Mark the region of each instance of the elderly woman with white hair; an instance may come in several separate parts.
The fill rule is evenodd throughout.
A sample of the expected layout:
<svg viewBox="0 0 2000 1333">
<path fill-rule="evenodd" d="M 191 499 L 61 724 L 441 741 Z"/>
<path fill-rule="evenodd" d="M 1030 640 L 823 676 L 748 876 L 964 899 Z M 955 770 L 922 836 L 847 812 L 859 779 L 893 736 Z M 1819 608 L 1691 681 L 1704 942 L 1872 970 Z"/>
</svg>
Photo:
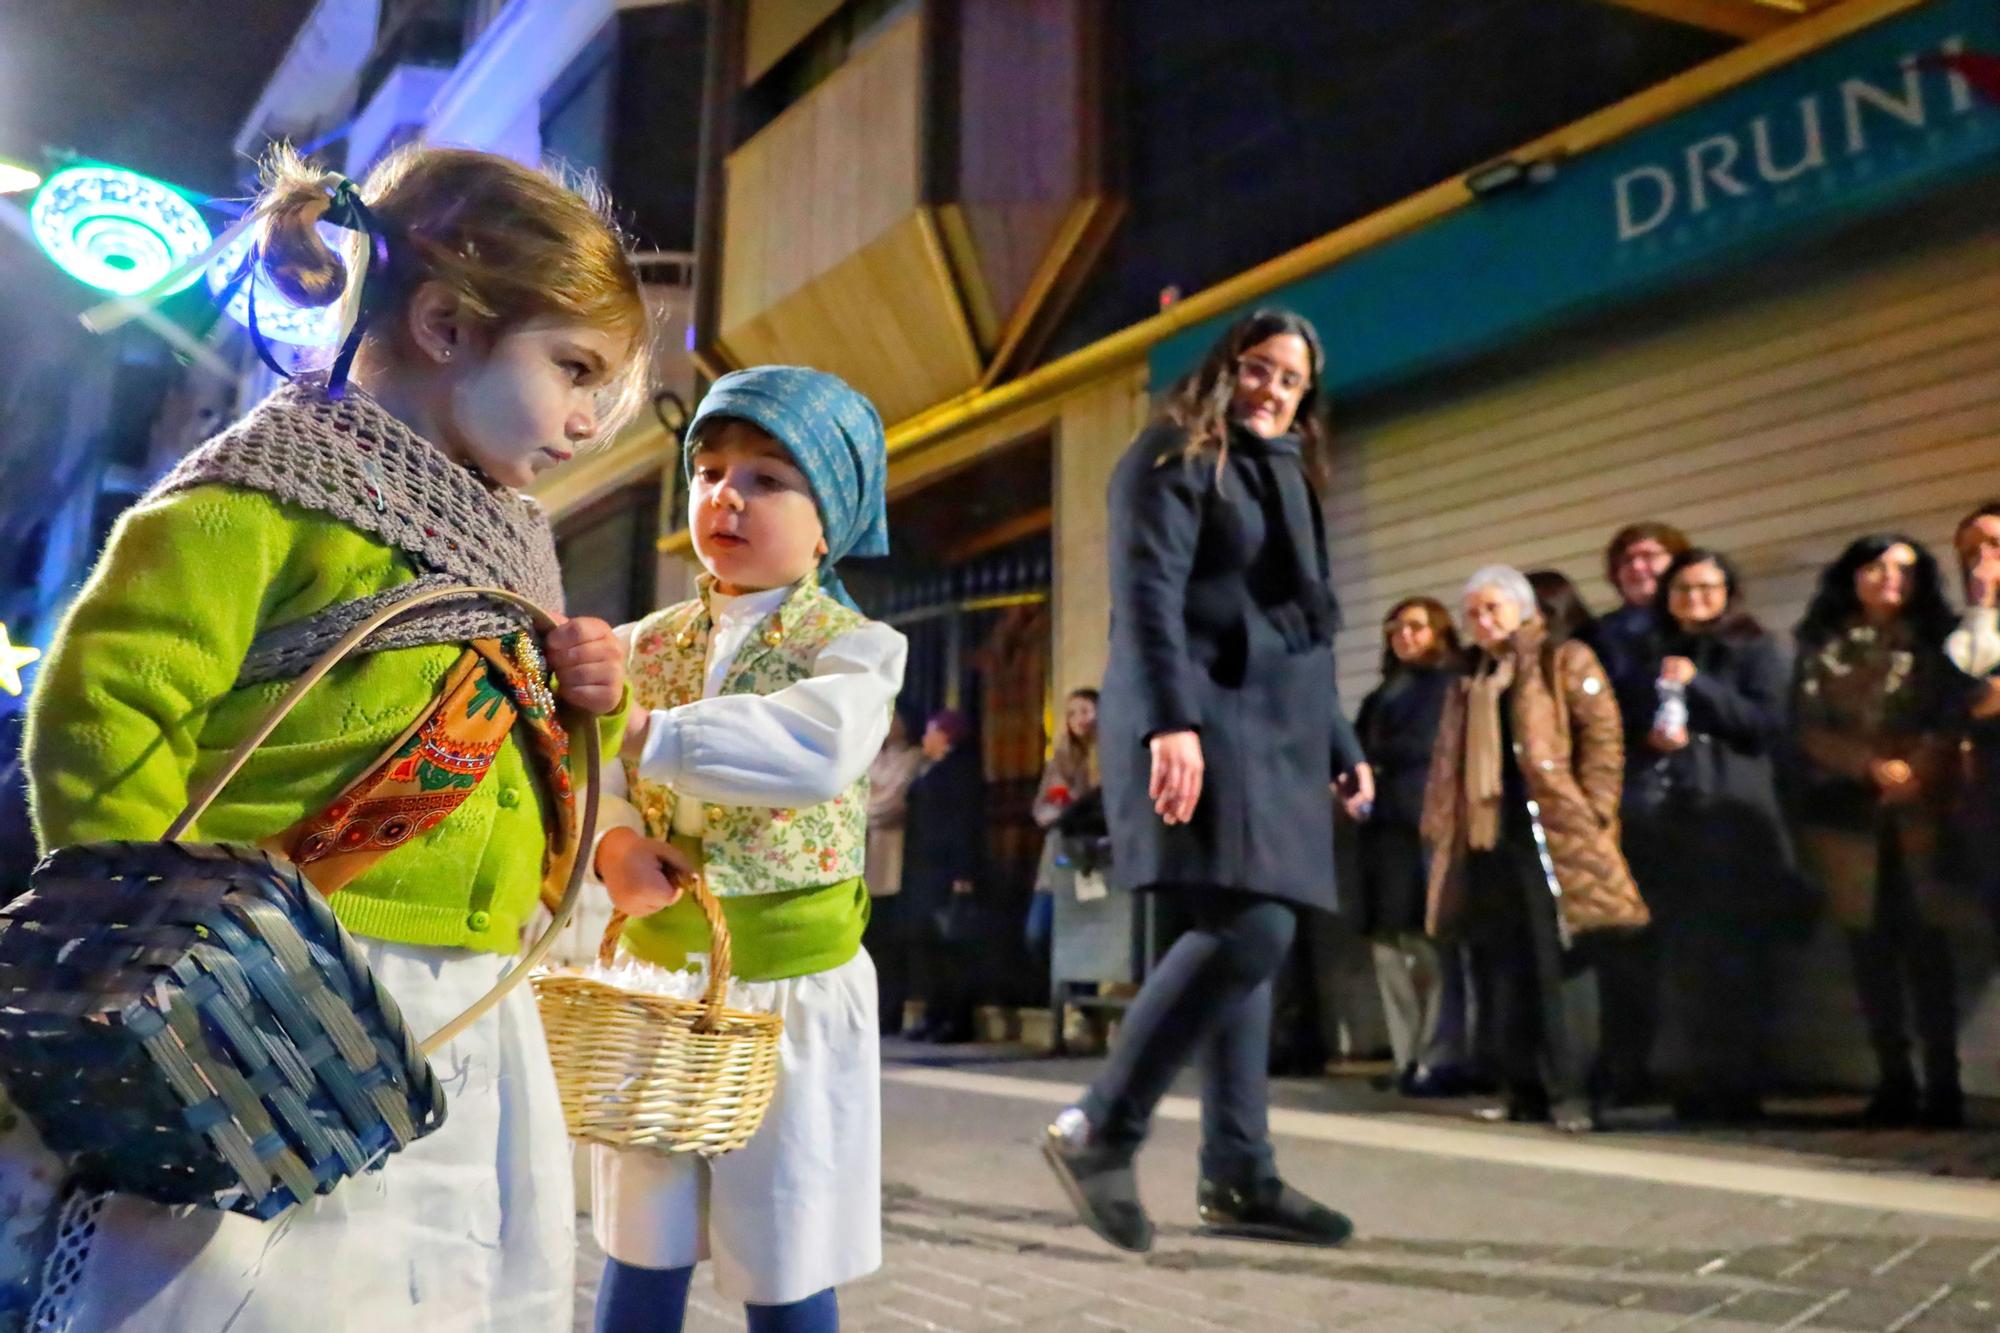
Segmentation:
<svg viewBox="0 0 2000 1333">
<path fill-rule="evenodd" d="M 1597 993 L 1593 936 L 1644 926 L 1650 918 L 1620 851 L 1618 814 L 1622 789 L 1623 746 L 1621 716 L 1602 665 L 1588 645 L 1553 632 L 1538 611 L 1533 588 L 1519 570 L 1497 565 L 1480 569 L 1466 584 L 1463 601 L 1466 635 L 1473 643 L 1468 672 L 1447 698 L 1433 753 L 1421 830 L 1430 855 L 1426 927 L 1432 935 L 1463 934 L 1484 962 L 1508 1103 L 1488 1117 L 1552 1123 L 1564 1132 L 1586 1132 L 1596 1127 Z"/>
</svg>

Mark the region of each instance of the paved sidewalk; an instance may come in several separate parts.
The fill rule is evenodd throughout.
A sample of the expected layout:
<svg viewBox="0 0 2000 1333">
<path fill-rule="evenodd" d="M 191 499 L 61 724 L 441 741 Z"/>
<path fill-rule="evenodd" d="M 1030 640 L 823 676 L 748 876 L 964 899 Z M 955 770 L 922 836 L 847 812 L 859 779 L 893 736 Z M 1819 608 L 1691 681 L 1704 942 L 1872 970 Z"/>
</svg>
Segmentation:
<svg viewBox="0 0 2000 1333">
<path fill-rule="evenodd" d="M 1884 1330 L 2000 1329 L 2000 1223 L 1908 1211 L 1924 1182 L 1879 1151 L 1836 1177 L 1841 1130 L 1816 1151 L 1734 1138 L 1712 1144 L 1657 1132 L 1603 1136 L 1583 1148 L 1682 1153 L 1689 1178 L 1719 1181 L 1739 1165 L 1829 1179 L 1861 1207 L 1519 1164 L 1514 1158 L 1546 1141 L 1496 1130 L 1489 1161 L 1479 1141 L 1453 1140 L 1455 1156 L 1354 1144 L 1344 1138 L 1381 1136 L 1397 1123 L 1329 1113 L 1314 1105 L 1353 1099 L 1315 1079 L 1283 1086 L 1279 1159 L 1291 1180 L 1355 1216 L 1358 1239 L 1338 1252 L 1258 1245 L 1201 1237 L 1194 1228 L 1194 1134 L 1185 1103 L 1169 1106 L 1141 1163 L 1141 1186 L 1161 1228 L 1160 1246 L 1144 1259 L 1115 1254 L 1073 1221 L 1032 1146 L 1061 1089 L 1089 1076 L 1089 1062 L 994 1062 L 989 1051 L 973 1061 L 928 1059 L 929 1070 L 893 1061 L 885 1069 L 885 1269 L 842 1290 L 843 1329 L 1041 1330 L 1582 1329 L 1603 1333 L 1769 1329 Z M 742 1329 L 744 1320 L 701 1280 L 689 1330 Z M 585 1329 L 598 1260 L 586 1239 L 577 1329 Z M 1968 1175 L 1991 1135 L 1971 1135 L 1957 1174 Z M 1968 1179 L 1945 1184 L 1951 1199 L 1984 1204 Z"/>
</svg>

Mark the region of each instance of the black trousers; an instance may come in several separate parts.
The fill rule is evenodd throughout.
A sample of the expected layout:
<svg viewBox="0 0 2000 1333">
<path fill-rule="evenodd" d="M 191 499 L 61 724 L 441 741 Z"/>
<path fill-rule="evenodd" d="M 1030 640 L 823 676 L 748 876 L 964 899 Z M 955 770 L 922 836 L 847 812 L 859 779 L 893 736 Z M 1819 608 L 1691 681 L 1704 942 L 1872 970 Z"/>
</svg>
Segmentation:
<svg viewBox="0 0 2000 1333">
<path fill-rule="evenodd" d="M 1600 1035 L 1596 940 L 1583 936 L 1564 948 L 1559 935 L 1556 901 L 1540 870 L 1536 850 L 1509 837 L 1496 850 L 1469 852 L 1467 865 L 1469 905 L 1473 916 L 1473 946 L 1482 963 L 1478 971 L 1488 990 L 1480 999 L 1490 1007 L 1494 1053 L 1510 1105 L 1531 1112 L 1588 1110 L 1601 1093 L 1596 1076 Z"/>
<path fill-rule="evenodd" d="M 1268 1068 L 1274 979 L 1285 962 L 1298 926 L 1298 910 L 1291 904 L 1236 891 L 1203 886 L 1153 890 L 1168 896 L 1168 908 L 1185 915 L 1189 925 L 1147 978 L 1129 1010 L 1105 1066 L 1081 1104 L 1100 1142 L 1135 1152 L 1146 1136 L 1152 1113 L 1181 1070 L 1198 1055 L 1203 1073 L 1201 1169 L 1204 1177 L 1246 1186 L 1276 1174 L 1268 1127 Z"/>
<path fill-rule="evenodd" d="M 1928 1084 L 1956 1086 L 1958 1079 L 1956 986 L 1949 938 L 1943 927 L 1923 922 L 1896 837 L 1885 832 L 1878 847 L 1879 864 L 1874 922 L 1869 930 L 1850 933 L 1849 939 L 1859 997 L 1883 1083 L 1907 1083 L 1910 1079 L 1910 1018 L 1913 1011 Z"/>
</svg>

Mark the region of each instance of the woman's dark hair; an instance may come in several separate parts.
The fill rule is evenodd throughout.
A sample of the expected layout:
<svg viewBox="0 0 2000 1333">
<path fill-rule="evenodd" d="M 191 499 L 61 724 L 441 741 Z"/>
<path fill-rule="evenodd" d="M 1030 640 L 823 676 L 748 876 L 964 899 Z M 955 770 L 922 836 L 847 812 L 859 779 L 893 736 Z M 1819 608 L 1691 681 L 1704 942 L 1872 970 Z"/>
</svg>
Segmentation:
<svg viewBox="0 0 2000 1333">
<path fill-rule="evenodd" d="M 1821 573 L 1815 594 L 1795 633 L 1802 646 L 1824 644 L 1842 632 L 1862 611 L 1855 585 L 1857 572 L 1898 545 L 1906 546 L 1916 555 L 1912 570 L 1913 586 L 1901 616 L 1915 631 L 1920 644 L 1940 646 L 1957 622 L 1944 595 L 1938 564 L 1933 554 L 1916 539 L 1901 533 L 1876 533 L 1856 539 Z"/>
<path fill-rule="evenodd" d="M 1441 661 L 1450 661 L 1462 656 L 1463 650 L 1448 608 L 1439 600 L 1423 596 L 1412 596 L 1399 601 L 1388 610 L 1383 619 L 1383 650 L 1381 676 L 1384 681 L 1407 667 L 1396 656 L 1388 641 L 1391 628 L 1407 609 L 1422 608 L 1433 631 Z"/>
<path fill-rule="evenodd" d="M 1551 645 L 1577 638 L 1594 647 L 1597 621 L 1572 581 L 1559 571 L 1543 569 L 1528 572 L 1525 576 L 1535 592 L 1538 606 L 1547 625 Z"/>
<path fill-rule="evenodd" d="M 1306 471 L 1316 481 L 1322 480 L 1325 429 L 1320 414 L 1325 352 L 1312 322 L 1287 310 L 1261 309 L 1235 322 L 1211 347 L 1199 365 L 1173 385 L 1159 407 L 1155 419 L 1175 424 L 1187 434 L 1184 457 L 1190 461 L 1214 454 L 1218 477 L 1226 463 L 1231 422 L 1230 407 L 1237 386 L 1238 364 L 1245 351 L 1275 336 L 1292 335 L 1301 338 L 1307 347 L 1312 377 L 1298 404 L 1293 430 L 1299 437 Z"/>
<path fill-rule="evenodd" d="M 1727 556 L 1713 549 L 1693 547 L 1678 554 L 1661 577 L 1651 611 L 1658 631 L 1664 635 L 1677 631 L 1677 622 L 1670 610 L 1670 588 L 1675 579 L 1685 570 L 1703 564 L 1713 564 L 1722 575 L 1726 588 L 1726 605 L 1708 632 L 1729 638 L 1750 638 L 1762 633 L 1762 626 L 1742 607 L 1743 584 L 1737 567 Z"/>
<path fill-rule="evenodd" d="M 1065 696 L 1067 700 L 1082 698 L 1097 704 L 1101 699 L 1101 693 L 1096 687 L 1075 687 Z"/>
</svg>

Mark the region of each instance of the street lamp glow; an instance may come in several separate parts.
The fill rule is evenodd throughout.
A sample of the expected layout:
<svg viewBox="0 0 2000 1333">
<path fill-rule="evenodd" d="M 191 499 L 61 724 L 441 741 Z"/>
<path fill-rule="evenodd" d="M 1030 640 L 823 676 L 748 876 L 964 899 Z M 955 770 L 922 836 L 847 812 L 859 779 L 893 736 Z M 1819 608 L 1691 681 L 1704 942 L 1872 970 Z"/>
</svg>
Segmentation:
<svg viewBox="0 0 2000 1333">
<path fill-rule="evenodd" d="M 105 165 L 81 164 L 63 168 L 44 181 L 30 206 L 30 220 L 38 243 L 57 265 L 82 282 L 115 295 L 136 295 L 152 288 L 212 243 L 212 233 L 196 208 L 171 187 L 134 172 Z M 190 271 L 176 290 L 196 280 L 200 273 Z"/>
<path fill-rule="evenodd" d="M 35 189 L 42 181 L 40 173 L 20 164 L 0 159 L 0 196 Z"/>
<path fill-rule="evenodd" d="M 328 347 L 340 340 L 342 327 L 340 302 L 324 307 L 299 307 L 288 300 L 273 284 L 261 264 L 255 273 L 231 293 L 223 310 L 237 324 L 248 326 L 250 299 L 248 284 L 255 283 L 255 301 L 258 332 L 268 340 L 303 347 Z M 254 231 L 245 233 L 227 246 L 205 271 L 210 290 L 219 295 L 236 278 L 255 239 Z M 337 234 L 322 226 L 321 235 L 337 248 L 341 242 Z"/>
</svg>

